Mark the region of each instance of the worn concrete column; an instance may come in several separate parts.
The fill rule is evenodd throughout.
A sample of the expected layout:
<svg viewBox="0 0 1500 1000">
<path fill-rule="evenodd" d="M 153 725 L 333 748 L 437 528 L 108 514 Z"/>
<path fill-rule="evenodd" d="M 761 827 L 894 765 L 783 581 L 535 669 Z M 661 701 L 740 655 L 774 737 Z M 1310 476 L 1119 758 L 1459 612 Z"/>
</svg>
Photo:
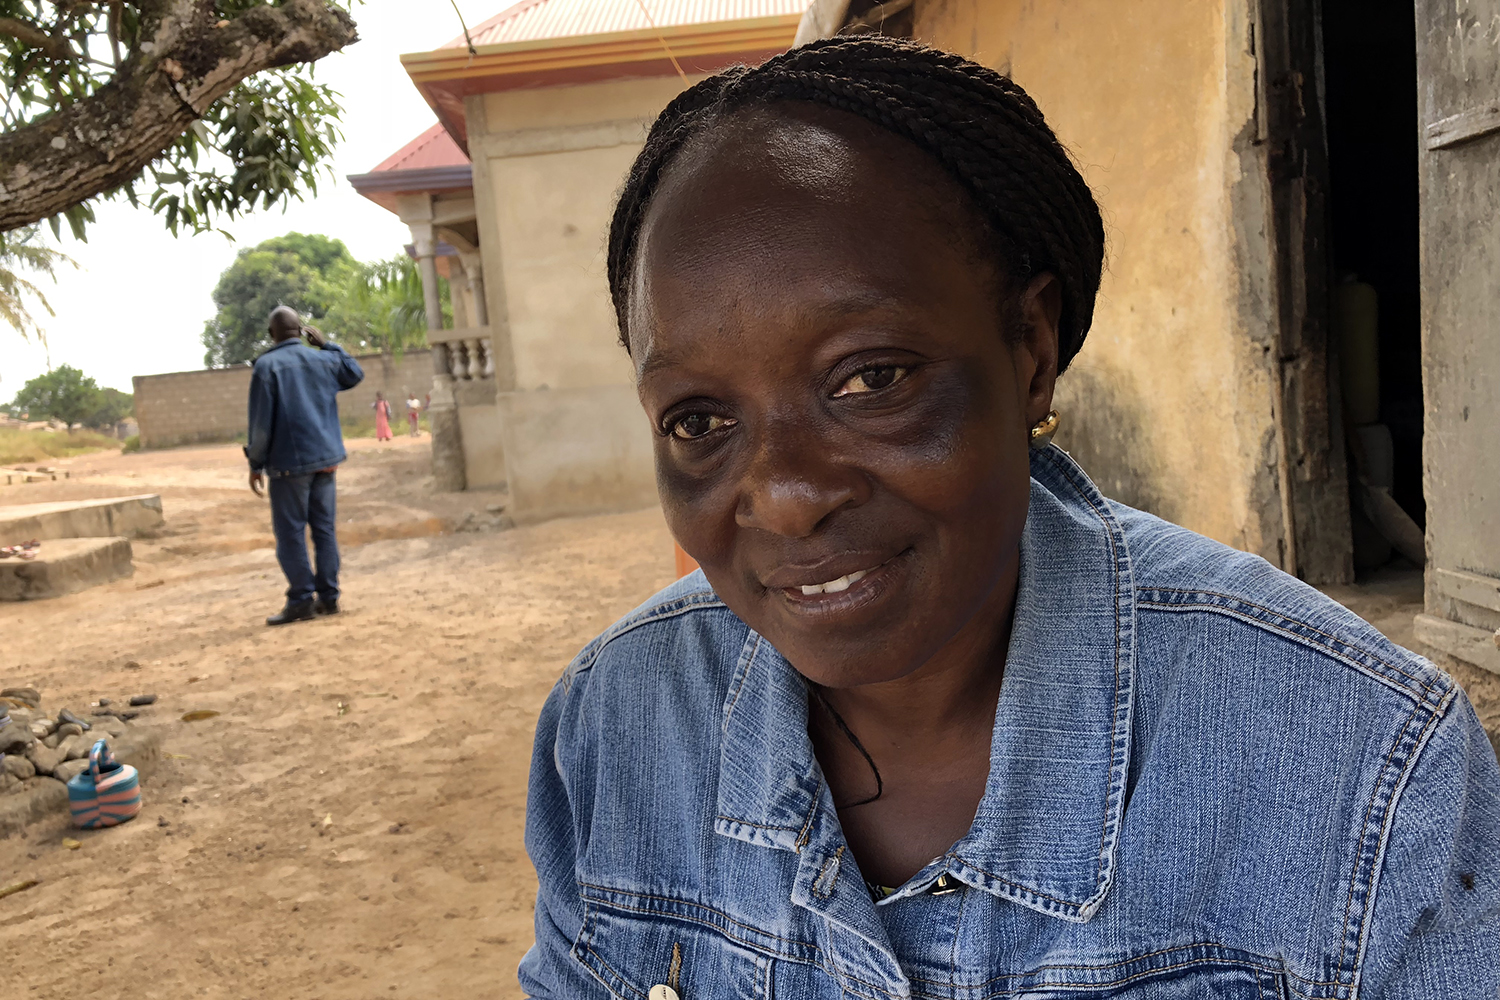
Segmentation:
<svg viewBox="0 0 1500 1000">
<path fill-rule="evenodd" d="M 462 253 L 460 257 L 463 268 L 473 292 L 475 305 L 474 325 L 482 327 L 488 325 L 489 321 L 484 282 L 482 256 L 477 253 Z"/>
<path fill-rule="evenodd" d="M 449 280 L 451 295 L 451 314 L 452 328 L 456 330 L 467 329 L 474 325 L 473 321 L 466 304 L 468 281 L 459 268 L 450 268 Z"/>
<path fill-rule="evenodd" d="M 441 491 L 460 491 L 466 489 L 466 474 L 461 431 L 446 345 L 430 341 L 434 371 L 430 406 L 428 412 L 432 438 L 432 466 L 435 488 Z M 414 223 L 411 227 L 423 289 L 425 309 L 429 331 L 441 331 L 443 327 L 439 282 L 435 259 L 435 238 L 430 224 Z"/>
</svg>

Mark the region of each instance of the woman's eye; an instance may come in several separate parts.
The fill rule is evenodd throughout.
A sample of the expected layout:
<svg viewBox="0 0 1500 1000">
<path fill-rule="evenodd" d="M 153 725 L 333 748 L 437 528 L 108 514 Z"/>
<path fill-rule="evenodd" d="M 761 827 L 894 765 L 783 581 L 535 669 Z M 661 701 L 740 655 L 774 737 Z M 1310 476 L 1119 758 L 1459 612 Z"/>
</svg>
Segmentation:
<svg viewBox="0 0 1500 1000">
<path fill-rule="evenodd" d="M 724 426 L 728 425 L 733 422 L 727 418 L 718 415 L 698 413 L 689 415 L 680 419 L 673 424 L 671 430 L 672 435 L 681 440 L 690 440 L 701 437 Z"/>
<path fill-rule="evenodd" d="M 835 397 L 873 392 L 886 389 L 904 379 L 909 373 L 909 368 L 887 365 L 868 368 L 855 374 L 834 393 Z"/>
</svg>

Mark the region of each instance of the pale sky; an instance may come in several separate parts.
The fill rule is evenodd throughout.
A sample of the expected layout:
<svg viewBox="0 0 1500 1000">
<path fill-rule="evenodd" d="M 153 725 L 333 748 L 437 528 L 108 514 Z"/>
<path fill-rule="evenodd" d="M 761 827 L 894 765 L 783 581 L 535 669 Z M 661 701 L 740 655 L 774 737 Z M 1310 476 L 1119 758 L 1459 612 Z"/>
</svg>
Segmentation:
<svg viewBox="0 0 1500 1000">
<path fill-rule="evenodd" d="M 342 94 L 344 140 L 335 151 L 334 180 L 321 183 L 317 197 L 280 209 L 258 212 L 224 226 L 236 237 L 233 243 L 216 233 L 172 238 L 159 217 L 121 203 L 101 203 L 85 244 L 71 240 L 64 225 L 60 248 L 80 264 L 78 271 L 64 267 L 54 287 L 41 282 L 57 316 L 32 310 L 47 330 L 52 365 L 72 364 L 104 385 L 132 392 L 131 376 L 202 368 L 200 333 L 215 311 L 210 292 L 238 249 L 290 231 L 324 234 L 343 240 L 358 260 L 390 257 L 410 241 L 408 232 L 393 215 L 354 192 L 344 175 L 365 173 L 437 120 L 401 68 L 399 54 L 433 49 L 462 33 L 451 0 L 369 0 L 353 9 L 362 41 L 317 63 L 316 77 Z M 0 402 L 9 402 L 26 381 L 46 370 L 46 354 L 39 345 L 25 343 L 10 327 L 0 327 Z M 458 0 L 458 7 L 470 27 L 511 5 L 514 0 Z"/>
</svg>

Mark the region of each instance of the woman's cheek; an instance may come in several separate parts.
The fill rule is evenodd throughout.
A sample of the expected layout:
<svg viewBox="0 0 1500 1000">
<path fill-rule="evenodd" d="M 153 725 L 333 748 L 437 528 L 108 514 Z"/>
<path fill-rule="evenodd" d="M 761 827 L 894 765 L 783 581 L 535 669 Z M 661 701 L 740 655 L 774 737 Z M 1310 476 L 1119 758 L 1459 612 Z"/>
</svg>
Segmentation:
<svg viewBox="0 0 1500 1000">
<path fill-rule="evenodd" d="M 910 408 L 864 425 L 858 446 L 866 456 L 871 470 L 893 490 L 922 509 L 935 510 L 963 504 L 975 489 L 981 489 L 1001 471 L 995 467 L 1005 440 L 1003 417 L 992 393 L 977 379 L 947 378 L 927 387 Z"/>
<path fill-rule="evenodd" d="M 706 567 L 724 561 L 731 546 L 735 520 L 735 498 L 732 481 L 721 462 L 711 467 L 692 469 L 685 467 L 673 450 L 673 441 L 659 437 L 656 446 L 656 475 L 659 495 L 670 532 L 685 552 Z"/>
</svg>

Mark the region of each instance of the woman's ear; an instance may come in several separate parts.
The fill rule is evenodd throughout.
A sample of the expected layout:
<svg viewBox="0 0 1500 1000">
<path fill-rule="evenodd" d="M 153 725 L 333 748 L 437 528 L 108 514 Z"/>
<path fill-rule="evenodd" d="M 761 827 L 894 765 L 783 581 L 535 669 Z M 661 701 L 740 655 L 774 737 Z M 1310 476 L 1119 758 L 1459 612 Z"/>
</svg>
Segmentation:
<svg viewBox="0 0 1500 1000">
<path fill-rule="evenodd" d="M 1018 385 L 1028 426 L 1041 420 L 1051 411 L 1054 388 L 1058 373 L 1059 343 L 1058 330 L 1062 306 L 1060 284 L 1053 274 L 1045 273 L 1034 278 L 1022 294 L 1020 304 L 1022 335 L 1019 346 Z"/>
</svg>

